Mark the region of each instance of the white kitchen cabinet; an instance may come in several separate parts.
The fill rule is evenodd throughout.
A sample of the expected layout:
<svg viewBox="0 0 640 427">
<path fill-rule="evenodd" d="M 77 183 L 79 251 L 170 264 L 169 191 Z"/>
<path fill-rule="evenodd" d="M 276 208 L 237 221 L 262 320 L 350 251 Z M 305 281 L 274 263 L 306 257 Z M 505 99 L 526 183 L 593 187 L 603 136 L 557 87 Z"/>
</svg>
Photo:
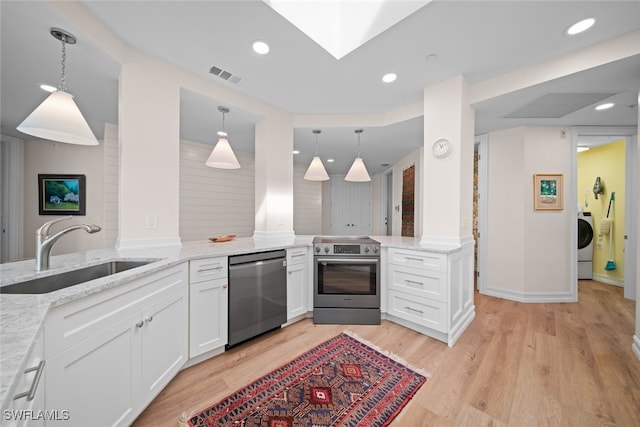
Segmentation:
<svg viewBox="0 0 640 427">
<path fill-rule="evenodd" d="M 192 358 L 216 350 L 222 352 L 228 341 L 228 257 L 223 257 L 192 260 L 190 266 L 189 351 L 189 357 Z"/>
<path fill-rule="evenodd" d="M 442 341 L 452 346 L 475 316 L 473 285 L 473 245 L 468 245 L 459 249 L 455 249 L 445 253 L 397 248 L 388 248 L 383 255 L 387 260 L 385 316 L 390 320 Z"/>
<path fill-rule="evenodd" d="M 188 348 L 187 332 L 188 326 L 188 269 L 185 263 L 85 298 L 54 308 L 45 325 L 45 352 L 47 359 L 47 372 L 45 394 L 47 410 L 68 410 L 69 420 L 47 421 L 47 426 L 89 426 L 128 426 L 145 407 L 179 371 L 187 360 Z M 57 341 L 63 344 L 48 349 L 46 345 Z"/>
<path fill-rule="evenodd" d="M 310 286 L 310 268 L 309 263 L 312 258 L 307 247 L 287 249 L 287 320 L 290 321 L 296 317 L 306 315 L 307 311 L 307 291 Z"/>
<path fill-rule="evenodd" d="M 28 357 L 25 368 L 18 381 L 14 396 L 9 405 L 2 414 L 2 426 L 11 427 L 44 427 L 44 418 L 38 416 L 40 411 L 44 409 L 44 381 L 46 365 L 44 358 L 43 343 L 43 336 L 40 332 L 35 339 L 33 348 Z M 65 413 L 60 412 L 59 417 L 66 417 Z"/>
</svg>

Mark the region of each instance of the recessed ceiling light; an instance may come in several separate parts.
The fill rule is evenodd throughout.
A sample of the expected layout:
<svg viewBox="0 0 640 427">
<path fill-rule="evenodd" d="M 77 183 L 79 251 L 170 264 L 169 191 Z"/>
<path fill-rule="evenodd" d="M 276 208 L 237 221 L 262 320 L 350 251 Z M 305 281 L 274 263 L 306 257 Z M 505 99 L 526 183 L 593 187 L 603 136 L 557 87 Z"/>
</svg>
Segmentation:
<svg viewBox="0 0 640 427">
<path fill-rule="evenodd" d="M 577 152 L 582 152 L 587 151 L 591 148 L 584 146 L 578 146 L 577 148 Z"/>
<path fill-rule="evenodd" d="M 270 49 L 269 45 L 265 42 L 260 40 L 258 40 L 254 42 L 252 46 L 254 51 L 259 54 L 264 55 L 268 53 Z"/>
<path fill-rule="evenodd" d="M 394 73 L 387 73 L 389 74 L 385 74 L 382 78 L 382 81 L 386 83 L 390 83 L 395 81 L 397 79 L 397 75 Z"/>
<path fill-rule="evenodd" d="M 580 21 L 570 26 L 565 32 L 568 35 L 575 35 L 581 33 L 585 31 L 593 26 L 595 22 L 595 18 L 588 18 Z"/>
<path fill-rule="evenodd" d="M 601 104 L 595 107 L 595 109 L 599 111 L 601 110 L 605 110 L 611 108 L 616 104 L 613 103 L 603 103 L 605 104 Z"/>
<path fill-rule="evenodd" d="M 45 84 L 41 84 L 40 87 L 43 90 L 47 92 L 53 93 L 53 92 L 57 91 L 57 88 L 53 86 Z"/>
<path fill-rule="evenodd" d="M 293 153 L 294 154 L 298 154 L 301 152 L 298 150 L 293 150 L 292 154 Z"/>
<path fill-rule="evenodd" d="M 425 57 L 425 61 L 428 62 L 432 62 L 436 60 L 438 56 L 437 54 L 431 53 Z"/>
<path fill-rule="evenodd" d="M 332 158 L 330 158 L 326 160 L 328 161 L 326 162 L 330 163 L 334 162 L 334 159 Z"/>
</svg>

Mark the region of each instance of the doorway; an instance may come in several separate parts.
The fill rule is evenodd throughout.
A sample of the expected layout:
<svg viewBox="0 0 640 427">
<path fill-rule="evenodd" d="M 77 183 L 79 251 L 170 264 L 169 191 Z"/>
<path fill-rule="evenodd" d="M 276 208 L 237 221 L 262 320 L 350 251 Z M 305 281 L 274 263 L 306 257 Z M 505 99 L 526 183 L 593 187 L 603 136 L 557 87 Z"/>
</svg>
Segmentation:
<svg viewBox="0 0 640 427">
<path fill-rule="evenodd" d="M 637 140 L 636 129 L 632 127 L 575 127 L 573 131 L 575 146 L 575 188 L 578 211 L 591 212 L 594 226 L 593 261 L 593 279 L 604 283 L 624 287 L 624 298 L 636 300 L 637 292 L 635 256 L 636 252 L 637 224 L 635 213 L 638 207 L 637 201 L 629 195 L 637 194 L 637 171 L 633 162 L 637 154 Z M 603 188 L 597 197 L 593 189 L 594 181 L 599 176 Z M 607 235 L 602 219 L 609 216 L 612 225 L 611 232 Z M 577 147 L 591 148 L 587 151 L 577 153 Z M 624 173 L 620 166 L 624 163 Z"/>
</svg>

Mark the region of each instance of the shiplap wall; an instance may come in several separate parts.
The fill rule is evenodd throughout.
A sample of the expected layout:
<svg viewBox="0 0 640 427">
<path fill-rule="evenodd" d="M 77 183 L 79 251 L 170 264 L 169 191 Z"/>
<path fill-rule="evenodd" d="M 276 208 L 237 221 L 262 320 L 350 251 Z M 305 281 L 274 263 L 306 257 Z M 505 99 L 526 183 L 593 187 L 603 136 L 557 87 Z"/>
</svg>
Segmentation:
<svg viewBox="0 0 640 427">
<path fill-rule="evenodd" d="M 307 169 L 307 165 L 295 163 L 293 172 L 294 178 L 294 215 L 293 220 L 294 231 L 296 235 L 315 235 L 322 234 L 322 182 L 305 181 L 303 177 Z"/>
<path fill-rule="evenodd" d="M 102 233 L 104 247 L 114 247 L 117 241 L 118 235 L 118 193 L 119 171 L 119 154 L 118 131 L 118 125 L 106 124 L 104 136 L 104 179 L 103 183 L 104 189 L 104 205 L 103 209 L 104 221 Z"/>
<path fill-rule="evenodd" d="M 206 239 L 213 236 L 228 234 L 234 234 L 239 237 L 249 237 L 253 235 L 255 224 L 255 211 L 254 154 L 235 151 L 242 168 L 237 170 L 224 170 L 207 167 L 204 164 L 212 149 L 211 145 L 182 140 L 180 151 L 180 236 L 182 242 Z M 307 181 L 302 180 L 306 167 L 300 164 L 294 164 L 294 230 L 296 235 L 309 234 L 320 234 L 322 227 L 322 204 L 321 183 Z"/>
</svg>

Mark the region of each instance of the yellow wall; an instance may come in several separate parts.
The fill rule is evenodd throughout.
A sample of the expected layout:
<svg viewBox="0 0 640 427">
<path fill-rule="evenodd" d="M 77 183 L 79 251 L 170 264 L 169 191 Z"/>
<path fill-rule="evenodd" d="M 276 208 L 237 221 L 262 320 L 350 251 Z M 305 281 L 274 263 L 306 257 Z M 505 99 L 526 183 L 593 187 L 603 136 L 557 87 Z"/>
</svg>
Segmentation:
<svg viewBox="0 0 640 427">
<path fill-rule="evenodd" d="M 577 156 L 578 188 L 578 204 L 582 206 L 583 210 L 592 212 L 594 228 L 594 245 L 593 268 L 594 278 L 603 277 L 612 283 L 623 285 L 624 277 L 624 257 L 623 248 L 625 201 L 625 141 L 623 140 L 581 152 Z M 613 218 L 613 253 L 612 257 L 617 269 L 608 271 L 604 269 L 609 259 L 609 235 L 599 235 L 601 219 L 606 217 L 611 192 L 615 192 L 615 199 L 612 205 L 610 218 Z M 592 189 L 595 181 L 599 175 L 604 186 L 605 193 L 598 196 L 598 200 L 595 199 Z M 585 207 L 585 197 L 588 205 Z"/>
</svg>

